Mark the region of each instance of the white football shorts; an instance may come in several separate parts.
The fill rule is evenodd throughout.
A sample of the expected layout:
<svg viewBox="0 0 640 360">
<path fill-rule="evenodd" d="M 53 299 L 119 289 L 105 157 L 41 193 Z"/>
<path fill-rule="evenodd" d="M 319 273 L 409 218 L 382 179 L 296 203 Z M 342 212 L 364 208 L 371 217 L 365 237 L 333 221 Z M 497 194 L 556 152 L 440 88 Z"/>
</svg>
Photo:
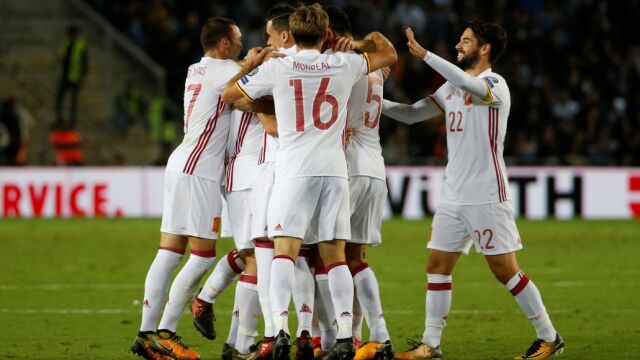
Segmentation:
<svg viewBox="0 0 640 360">
<path fill-rule="evenodd" d="M 443 251 L 468 253 L 472 243 L 476 245 L 476 251 L 485 255 L 496 255 L 508 253 L 522 249 L 522 243 L 514 219 L 512 205 L 510 201 L 505 202 L 475 205 L 462 205 L 440 204 L 433 219 L 431 238 L 427 246 L 428 248 Z"/>
<path fill-rule="evenodd" d="M 226 193 L 226 198 L 229 214 L 229 219 L 235 245 L 238 251 L 246 249 L 251 249 L 255 247 L 251 237 L 251 223 L 252 219 L 251 212 L 251 189 L 242 190 L 229 192 Z"/>
<path fill-rule="evenodd" d="M 221 222 L 221 201 L 220 184 L 215 181 L 177 171 L 165 170 L 163 212 L 161 228 L 161 232 L 207 239 L 217 239 L 219 235 Z"/>
<path fill-rule="evenodd" d="M 351 236 L 350 231 L 350 216 L 348 180 L 340 177 L 301 177 L 286 179 L 275 183 L 269 203 L 268 214 L 268 229 L 269 237 L 287 236 L 302 239 L 302 244 L 309 244 L 336 239 L 348 240 Z"/>
<path fill-rule="evenodd" d="M 267 213 L 274 182 L 275 162 L 268 162 L 260 165 L 257 175 L 252 187 L 252 202 L 251 206 L 252 212 L 251 239 L 262 238 L 266 238 L 268 235 L 267 218 Z"/>
<path fill-rule="evenodd" d="M 387 187 L 385 181 L 367 176 L 354 176 L 349 179 L 350 202 L 351 216 L 350 220 L 351 226 L 351 238 L 349 242 L 353 243 L 364 244 L 375 246 L 381 244 L 381 235 L 380 231 L 382 222 L 382 217 L 387 195 Z"/>
</svg>

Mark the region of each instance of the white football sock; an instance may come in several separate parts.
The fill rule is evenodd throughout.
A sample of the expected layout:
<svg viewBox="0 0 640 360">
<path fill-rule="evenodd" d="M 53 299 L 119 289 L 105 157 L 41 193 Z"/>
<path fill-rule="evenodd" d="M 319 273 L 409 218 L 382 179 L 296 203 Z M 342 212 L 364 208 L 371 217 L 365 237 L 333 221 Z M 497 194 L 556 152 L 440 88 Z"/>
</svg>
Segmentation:
<svg viewBox="0 0 640 360">
<path fill-rule="evenodd" d="M 540 292 L 533 282 L 521 271 L 520 271 L 510 279 L 505 286 L 511 293 L 522 310 L 531 322 L 536 331 L 537 338 L 550 342 L 555 341 L 556 335 L 556 331 L 551 322 L 542 300 Z"/>
<path fill-rule="evenodd" d="M 324 351 L 328 351 L 332 349 L 335 343 L 337 334 L 335 326 L 335 315 L 329 287 L 328 276 L 324 268 L 316 266 L 315 275 L 316 282 L 315 307 L 319 325 L 321 340 L 321 349 Z"/>
<path fill-rule="evenodd" d="M 173 250 L 166 248 L 160 248 L 148 271 L 145 282 L 144 300 L 142 310 L 142 318 L 140 331 L 156 331 L 157 327 L 159 314 L 164 305 L 164 299 L 166 294 L 171 273 L 180 263 L 184 255 L 184 251 Z"/>
<path fill-rule="evenodd" d="M 346 262 L 338 262 L 327 266 L 330 292 L 337 324 L 337 339 L 352 338 L 353 311 L 353 301 L 354 291 L 353 280 Z"/>
<path fill-rule="evenodd" d="M 256 240 L 255 254 L 257 269 L 258 284 L 257 285 L 259 296 L 260 305 L 262 310 L 264 321 L 264 337 L 271 337 L 275 336 L 275 327 L 273 321 L 270 296 L 269 292 L 272 261 L 274 256 L 273 242 L 266 240 Z"/>
<path fill-rule="evenodd" d="M 234 302 L 232 313 L 232 317 L 230 323 L 230 327 L 226 343 L 230 345 L 231 347 L 235 348 L 235 343 L 237 339 L 239 323 L 239 305 L 240 301 L 239 296 L 241 295 L 241 291 L 237 291 L 240 286 L 240 282 L 237 282 L 235 291 Z"/>
<path fill-rule="evenodd" d="M 297 258 L 294 273 L 294 286 L 292 290 L 294 305 L 295 306 L 298 320 L 297 336 L 299 337 L 304 330 L 308 331 L 310 335 L 312 332 L 312 324 L 314 304 L 315 286 L 315 282 L 308 263 L 308 258 L 300 256 Z"/>
<path fill-rule="evenodd" d="M 446 318 L 450 310 L 452 295 L 452 275 L 428 274 L 428 285 L 426 297 L 426 313 L 425 330 L 423 336 L 422 343 L 426 344 L 431 347 L 435 347 L 439 346 L 443 329 L 446 325 Z"/>
<path fill-rule="evenodd" d="M 359 301 L 355 287 L 355 280 L 354 282 L 354 290 L 353 313 L 352 334 L 356 339 L 362 340 L 362 332 L 363 318 L 364 318 L 363 314 L 363 310 Z"/>
<path fill-rule="evenodd" d="M 227 254 L 225 258 L 218 262 L 215 268 L 206 281 L 201 291 L 198 295 L 198 298 L 209 303 L 214 303 L 216 299 L 233 281 L 237 275 L 241 273 L 244 268 L 244 264 L 235 249 Z"/>
<path fill-rule="evenodd" d="M 239 314 L 239 318 L 238 331 L 235 349 L 242 354 L 246 354 L 250 352 L 250 348 L 258 334 L 257 329 L 257 325 L 260 314 L 260 307 L 257 288 L 257 277 L 244 274 L 240 276 L 236 290 L 239 294 L 238 298 L 239 302 L 238 306 Z"/>
<path fill-rule="evenodd" d="M 192 251 L 189 258 L 174 280 L 169 293 L 169 298 L 159 325 L 157 329 L 164 329 L 172 332 L 176 331 L 177 324 L 189 300 L 194 293 L 200 281 L 204 275 L 215 263 L 215 251 Z"/>
<path fill-rule="evenodd" d="M 275 255 L 272 264 L 270 282 L 270 289 L 271 309 L 276 333 L 283 329 L 289 335 L 288 318 L 288 312 L 294 280 L 294 276 L 295 260 L 285 255 Z"/>
<path fill-rule="evenodd" d="M 355 289 L 357 294 L 357 298 L 364 312 L 370 331 L 369 341 L 382 343 L 390 339 L 383 313 L 380 297 L 378 283 L 374 273 L 367 263 L 363 263 L 352 271 L 353 275 Z"/>
</svg>

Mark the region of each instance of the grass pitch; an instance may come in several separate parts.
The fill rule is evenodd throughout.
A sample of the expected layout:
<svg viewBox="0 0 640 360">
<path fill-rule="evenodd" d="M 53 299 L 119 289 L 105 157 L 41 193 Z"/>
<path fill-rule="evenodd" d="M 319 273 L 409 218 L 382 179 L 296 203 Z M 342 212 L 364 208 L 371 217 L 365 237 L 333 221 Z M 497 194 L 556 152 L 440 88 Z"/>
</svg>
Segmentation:
<svg viewBox="0 0 640 360">
<path fill-rule="evenodd" d="M 70 220 L 0 220 L 0 359 L 134 359 L 129 347 L 138 329 L 144 280 L 159 240 L 159 220 L 74 219 Z M 640 353 L 640 221 L 522 221 L 518 222 L 525 249 L 518 254 L 521 266 L 538 286 L 554 323 L 565 339 L 567 349 L 560 359 L 640 359 Z M 534 339 L 535 333 L 509 293 L 491 275 L 481 255 L 471 254 L 462 258 L 454 273 L 454 288 L 452 309 L 443 338 L 442 346 L 447 359 L 509 359 L 525 350 Z M 367 257 L 379 280 L 386 319 L 396 350 L 404 350 L 406 338 L 421 339 L 424 317 L 426 242 L 430 220 L 414 221 L 391 220 L 383 224 L 383 247 L 368 250 Z M 218 359 L 227 332 L 233 298 L 233 285 L 216 303 L 218 339 L 209 342 L 194 330 L 187 314 L 179 324 L 178 331 L 189 345 L 201 353 L 203 359 Z M 221 256 L 232 247 L 232 241 L 224 239 L 218 242 L 218 252 Z"/>
</svg>

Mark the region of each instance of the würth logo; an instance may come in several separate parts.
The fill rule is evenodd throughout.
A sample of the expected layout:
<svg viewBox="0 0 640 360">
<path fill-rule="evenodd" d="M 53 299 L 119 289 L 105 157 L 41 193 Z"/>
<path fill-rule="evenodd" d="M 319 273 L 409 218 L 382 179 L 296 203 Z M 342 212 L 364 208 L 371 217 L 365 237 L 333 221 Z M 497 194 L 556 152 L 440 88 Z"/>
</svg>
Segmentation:
<svg viewBox="0 0 640 360">
<path fill-rule="evenodd" d="M 299 312 L 304 313 L 312 313 L 312 309 L 305 303 L 303 303 L 299 311 Z"/>
<path fill-rule="evenodd" d="M 630 194 L 636 193 L 635 194 L 640 196 L 640 175 L 635 176 L 629 176 L 629 190 Z M 629 205 L 631 212 L 632 217 L 636 218 L 640 218 L 640 202 L 634 201 L 629 201 Z"/>
<path fill-rule="evenodd" d="M 451 100 L 452 98 L 452 94 L 450 94 L 444 99 L 447 100 Z"/>
<path fill-rule="evenodd" d="M 277 224 L 274 229 L 276 231 L 281 231 L 282 229 L 282 228 L 281 224 Z"/>
<path fill-rule="evenodd" d="M 345 311 L 340 314 L 340 318 L 351 317 L 352 317 L 352 316 L 351 312 Z"/>
</svg>

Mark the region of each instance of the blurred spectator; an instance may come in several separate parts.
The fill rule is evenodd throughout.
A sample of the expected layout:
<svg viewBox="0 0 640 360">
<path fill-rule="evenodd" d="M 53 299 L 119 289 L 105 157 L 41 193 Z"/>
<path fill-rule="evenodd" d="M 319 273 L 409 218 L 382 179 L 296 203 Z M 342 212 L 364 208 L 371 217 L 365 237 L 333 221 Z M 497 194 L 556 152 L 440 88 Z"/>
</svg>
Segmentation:
<svg viewBox="0 0 640 360">
<path fill-rule="evenodd" d="M 63 111 L 66 93 L 70 92 L 70 105 L 68 119 L 74 127 L 77 119 L 77 101 L 79 91 L 88 69 L 88 62 L 87 45 L 85 40 L 79 36 L 79 28 L 73 24 L 67 28 L 65 37 L 60 45 L 59 54 L 61 59 L 62 71 L 56 101 L 56 112 L 57 118 L 63 118 Z"/>
<path fill-rule="evenodd" d="M 14 166 L 23 163 L 20 159 L 20 153 L 25 151 L 22 140 L 22 132 L 20 120 L 16 105 L 16 99 L 11 97 L 1 102 L 0 107 L 0 125 L 3 129 L 0 129 L 0 148 L 2 151 L 0 157 L 0 164 L 5 165 Z"/>
<path fill-rule="evenodd" d="M 82 165 L 84 157 L 81 147 L 81 140 L 79 132 L 75 129 L 71 123 L 63 120 L 62 118 L 58 118 L 52 129 L 52 132 L 50 136 L 50 143 L 55 153 L 55 160 L 57 165 L 66 166 L 73 166 Z"/>
<path fill-rule="evenodd" d="M 178 116 L 176 111 L 168 104 L 167 100 L 156 96 L 149 101 L 148 112 L 147 111 L 149 133 L 152 140 L 158 147 L 158 158 L 152 163 L 155 165 L 165 165 L 172 150 L 177 137 L 177 125 L 175 120 Z"/>
<path fill-rule="evenodd" d="M 132 80 L 128 80 L 120 93 L 116 96 L 115 103 L 114 125 L 121 135 L 126 135 L 130 125 L 136 122 L 141 122 L 143 118 L 144 104 L 140 95 Z"/>
<path fill-rule="evenodd" d="M 385 85 L 385 97 L 402 102 L 413 102 L 435 91 L 444 82 L 440 76 L 420 61 L 408 56 L 403 28 L 410 25 L 430 50 L 450 60 L 455 56 L 454 47 L 467 22 L 477 17 L 500 23 L 507 30 L 509 41 L 504 57 L 492 69 L 505 77 L 510 87 L 512 104 L 504 153 L 511 165 L 640 165 L 640 69 L 640 40 L 634 36 L 636 19 L 640 18 L 640 3 L 635 0 L 587 0 L 560 2 L 533 0 L 492 2 L 489 6 L 482 2 L 466 0 L 320 0 L 321 3 L 342 6 L 351 18 L 356 37 L 361 37 L 371 31 L 381 31 L 395 44 L 399 59 Z M 181 104 L 185 73 L 180 70 L 196 60 L 201 50 L 197 30 L 208 16 L 225 16 L 237 20 L 245 39 L 245 47 L 263 44 L 264 25 L 260 11 L 283 0 L 238 0 L 230 2 L 139 0 L 89 0 L 168 70 L 167 90 L 171 102 Z M 384 120 L 380 123 L 386 164 L 440 164 L 446 157 L 446 142 L 443 124 L 433 125 L 415 124 L 408 131 L 399 125 L 385 124 Z"/>
</svg>

